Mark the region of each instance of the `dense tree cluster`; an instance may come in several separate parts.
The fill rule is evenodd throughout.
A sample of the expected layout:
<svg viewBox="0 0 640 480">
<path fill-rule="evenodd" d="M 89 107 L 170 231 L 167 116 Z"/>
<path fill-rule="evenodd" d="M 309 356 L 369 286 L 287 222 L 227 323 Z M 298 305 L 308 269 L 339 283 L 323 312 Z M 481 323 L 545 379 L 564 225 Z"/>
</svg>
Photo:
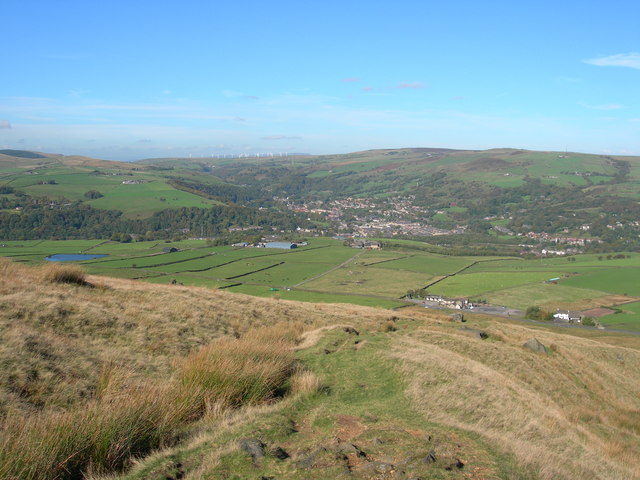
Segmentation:
<svg viewBox="0 0 640 480">
<path fill-rule="evenodd" d="M 197 236 L 217 236 L 228 232 L 230 227 L 258 227 L 288 231 L 296 230 L 297 227 L 312 228 L 313 224 L 302 217 L 289 213 L 283 213 L 273 210 L 233 206 L 217 206 L 205 209 L 195 207 L 163 210 L 146 219 L 125 219 L 119 211 L 95 209 L 80 202 L 60 204 L 35 203 L 29 198 L 20 202 L 21 210 L 16 212 L 0 211 L 0 238 L 7 240 L 109 238 L 115 235 L 119 241 L 131 234 L 136 234 L 148 239 L 171 238 L 177 234 Z"/>
</svg>

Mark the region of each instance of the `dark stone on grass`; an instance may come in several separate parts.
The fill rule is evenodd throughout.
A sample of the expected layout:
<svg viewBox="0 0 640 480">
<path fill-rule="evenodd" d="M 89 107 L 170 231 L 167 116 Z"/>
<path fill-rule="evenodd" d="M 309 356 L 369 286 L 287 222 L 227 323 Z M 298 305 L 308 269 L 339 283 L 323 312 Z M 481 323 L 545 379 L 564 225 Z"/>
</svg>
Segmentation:
<svg viewBox="0 0 640 480">
<path fill-rule="evenodd" d="M 535 338 L 533 338 L 529 340 L 524 344 L 523 343 L 523 347 L 533 351 L 535 352 L 544 353 L 548 353 L 546 346 L 540 342 Z"/>
<path fill-rule="evenodd" d="M 324 350 L 323 348 L 323 352 L 326 356 L 327 355 L 335 352 L 331 350 L 325 348 Z"/>
<path fill-rule="evenodd" d="M 455 313 L 450 316 L 450 317 L 453 322 L 458 322 L 456 323 L 465 322 L 464 315 L 461 313 Z"/>
<path fill-rule="evenodd" d="M 430 450 L 427 455 L 423 458 L 423 462 L 428 464 L 435 463 L 437 459 L 436 458 L 435 452 L 434 450 Z"/>
<path fill-rule="evenodd" d="M 458 459 L 455 460 L 457 461 L 453 463 L 446 467 L 445 466 L 445 470 L 450 471 L 454 470 L 454 468 L 457 469 L 463 469 L 465 464 L 461 461 Z"/>
<path fill-rule="evenodd" d="M 284 460 L 290 457 L 290 456 L 285 450 L 280 447 L 276 447 L 271 451 L 271 455 L 279 459 L 280 460 Z"/>
<path fill-rule="evenodd" d="M 460 330 L 465 333 L 473 337 L 483 340 L 489 338 L 489 334 L 485 331 L 468 327 L 460 327 Z"/>
<path fill-rule="evenodd" d="M 344 327 L 344 332 L 358 336 L 359 334 L 359 330 L 358 332 L 355 328 L 348 326 L 349 327 Z"/>
<path fill-rule="evenodd" d="M 259 439 L 253 438 L 245 438 L 238 441 L 241 449 L 250 455 L 254 463 L 257 463 L 260 459 L 264 457 L 265 453 L 265 445 Z"/>
<path fill-rule="evenodd" d="M 323 447 L 314 451 L 305 457 L 301 459 L 296 462 L 297 467 L 305 469 L 311 468 L 315 462 L 317 456 L 325 450 Z"/>
<path fill-rule="evenodd" d="M 366 457 L 366 453 L 357 446 L 351 443 L 347 442 L 342 442 L 337 445 L 336 450 L 338 453 L 345 454 L 350 454 L 350 453 L 354 454 L 358 457 Z"/>
<path fill-rule="evenodd" d="M 382 462 L 375 461 L 368 463 L 359 470 L 364 473 L 371 474 L 369 473 L 378 474 L 382 474 L 382 475 L 390 473 L 395 470 L 395 466 L 393 464 Z"/>
</svg>

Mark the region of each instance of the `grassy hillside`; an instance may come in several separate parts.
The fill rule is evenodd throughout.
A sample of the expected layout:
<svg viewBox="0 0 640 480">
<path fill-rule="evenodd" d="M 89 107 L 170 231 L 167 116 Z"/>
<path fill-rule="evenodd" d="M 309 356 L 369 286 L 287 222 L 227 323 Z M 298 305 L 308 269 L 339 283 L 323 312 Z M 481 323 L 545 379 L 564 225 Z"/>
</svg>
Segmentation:
<svg viewBox="0 0 640 480">
<path fill-rule="evenodd" d="M 84 275 L 68 266 L 26 267 L 4 260 L 0 264 L 0 356 L 0 478 L 80 478 L 83 470 L 92 478 L 156 479 L 177 478 L 431 478 L 640 479 L 640 400 L 640 341 L 639 337 L 516 325 L 484 316 L 469 317 L 466 324 L 452 323 L 446 314 L 407 309 L 398 313 L 358 306 L 302 303 L 242 296 L 221 291 Z M 545 354 L 521 346 L 534 336 L 548 347 Z M 60 269 L 68 273 L 69 284 L 53 278 Z"/>
<path fill-rule="evenodd" d="M 85 157 L 42 154 L 31 152 L 7 151 L 0 155 L 0 186 L 7 186 L 37 198 L 45 197 L 55 200 L 63 198 L 69 201 L 81 201 L 96 208 L 123 211 L 126 218 L 145 218 L 158 211 L 169 208 L 188 207 L 200 207 L 205 208 L 220 202 L 180 190 L 171 185 L 171 179 L 176 178 L 187 180 L 198 178 L 192 171 L 165 171 L 152 167 L 145 167 L 131 163 L 100 160 Z M 225 183 L 210 175 L 203 180 L 208 184 Z M 101 196 L 97 198 L 92 198 L 85 195 L 88 191 L 97 191 Z"/>
<path fill-rule="evenodd" d="M 374 150 L 332 155 L 254 158 L 220 159 L 213 158 L 191 159 L 149 159 L 139 163 L 165 167 L 183 167 L 217 172 L 224 176 L 233 171 L 268 165 L 289 166 L 290 170 L 302 172 L 311 178 L 333 177 L 338 178 L 348 176 L 357 182 L 366 177 L 371 183 L 371 188 L 375 189 L 374 184 L 389 186 L 395 184 L 398 178 L 410 178 L 417 179 L 441 171 L 446 171 L 459 180 L 481 182 L 497 186 L 511 187 L 523 184 L 525 177 L 540 178 L 546 183 L 561 186 L 572 184 L 579 186 L 605 184 L 620 172 L 616 161 L 628 162 L 630 166 L 628 181 L 635 184 L 640 180 L 640 157 L 619 157 L 573 152 L 550 152 L 508 149 L 492 149 L 483 151 L 419 148 Z"/>
</svg>

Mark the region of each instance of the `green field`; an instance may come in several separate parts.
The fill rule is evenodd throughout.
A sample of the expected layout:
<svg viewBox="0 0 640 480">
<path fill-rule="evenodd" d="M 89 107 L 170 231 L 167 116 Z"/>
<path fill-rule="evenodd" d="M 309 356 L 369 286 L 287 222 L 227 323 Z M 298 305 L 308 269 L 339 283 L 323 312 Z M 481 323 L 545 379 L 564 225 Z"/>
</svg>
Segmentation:
<svg viewBox="0 0 640 480">
<path fill-rule="evenodd" d="M 55 164 L 35 170 L 10 168 L 1 169 L 0 185 L 8 185 L 35 197 L 48 197 L 55 200 L 82 201 L 96 208 L 123 211 L 126 218 L 145 218 L 157 211 L 169 208 L 190 207 L 206 207 L 221 203 L 197 195 L 179 190 L 170 185 L 168 176 L 150 169 L 117 168 L 110 166 L 97 168 L 80 165 L 70 165 Z M 172 176 L 188 179 L 196 178 L 201 182 L 213 184 L 222 182 L 215 177 L 198 175 L 193 171 L 172 172 Z M 98 191 L 103 197 L 91 200 L 84 195 L 91 190 Z M 26 174 L 27 170 L 33 173 Z"/>
<path fill-rule="evenodd" d="M 561 284 L 577 287 L 595 289 L 611 293 L 617 293 L 625 295 L 640 296 L 640 269 L 636 267 L 624 267 L 619 268 L 587 273 L 566 279 Z"/>
<path fill-rule="evenodd" d="M 622 312 L 602 317 L 599 320 L 603 325 L 611 327 L 632 330 L 640 330 L 640 302 L 635 302 L 618 305 L 618 308 Z"/>
<path fill-rule="evenodd" d="M 401 299 L 407 292 L 428 286 L 428 293 L 451 297 L 482 298 L 493 304 L 523 309 L 534 304 L 551 311 L 557 308 L 585 309 L 640 299 L 640 254 L 625 254 L 625 258 L 616 259 L 593 255 L 579 255 L 574 262 L 561 257 L 524 260 L 517 258 L 463 257 L 439 255 L 406 248 L 424 246 L 420 242 L 398 241 L 399 249 L 365 250 L 352 249 L 333 239 L 316 237 L 309 240 L 309 245 L 291 250 L 210 246 L 203 240 L 119 243 L 105 240 L 29 241 L 0 242 L 0 255 L 29 264 L 42 264 L 46 256 L 56 253 L 105 253 L 108 257 L 81 262 L 86 270 L 92 274 L 143 280 L 155 283 L 169 283 L 174 280 L 185 285 L 216 288 L 259 296 L 316 302 L 337 302 L 393 308 L 407 303 Z M 621 304 L 619 313 L 601 318 L 602 323 L 613 327 L 640 329 L 640 302 Z M 558 284 L 546 282 L 552 278 L 560 278 Z M 176 252 L 166 252 L 170 248 L 177 248 Z"/>
</svg>

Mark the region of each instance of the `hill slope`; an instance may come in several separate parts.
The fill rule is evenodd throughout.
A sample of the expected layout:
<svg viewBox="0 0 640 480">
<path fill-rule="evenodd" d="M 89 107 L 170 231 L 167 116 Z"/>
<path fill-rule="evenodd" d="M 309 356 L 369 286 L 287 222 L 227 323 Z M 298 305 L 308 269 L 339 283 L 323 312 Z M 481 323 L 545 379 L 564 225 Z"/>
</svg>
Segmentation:
<svg viewBox="0 0 640 480">
<path fill-rule="evenodd" d="M 305 331 L 296 348 L 297 373 L 262 407 L 210 402 L 207 415 L 194 417 L 162 444 L 167 448 L 132 467 L 124 456 L 119 461 L 86 464 L 96 477 L 110 465 L 130 470 L 123 477 L 139 479 L 193 478 L 436 478 L 600 478 L 607 479 L 640 478 L 640 347 L 638 338 L 591 331 L 569 332 L 548 327 L 529 327 L 480 316 L 471 317 L 463 328 L 446 316 L 408 308 L 391 317 L 389 311 L 353 306 L 305 304 L 272 299 L 260 299 L 204 289 L 142 283 L 90 276 L 91 286 L 51 283 L 41 269 L 24 267 L 3 261 L 0 267 L 1 337 L 0 388 L 4 418 L 0 442 L 14 442 L 16 424 L 44 441 L 33 425 L 69 421 L 85 412 L 111 412 L 118 397 L 132 388 L 164 388 L 162 398 L 172 398 L 172 385 L 189 387 L 180 395 L 194 394 L 195 383 L 181 383 L 187 367 L 217 352 L 234 356 L 236 366 L 250 352 L 236 349 L 253 338 L 268 347 L 275 336 Z M 548 347 L 547 353 L 537 353 L 521 346 L 533 336 Z M 108 372 L 124 372 L 124 381 L 111 380 L 106 398 L 102 385 Z M 219 337 L 230 339 L 211 350 L 198 348 Z M 123 452 L 140 456 L 146 452 L 140 445 Z M 274 330 L 256 330 L 260 325 L 278 325 Z M 0 475 L 7 460 L 0 453 Z M 79 478 L 61 473 L 55 478 Z"/>
</svg>

